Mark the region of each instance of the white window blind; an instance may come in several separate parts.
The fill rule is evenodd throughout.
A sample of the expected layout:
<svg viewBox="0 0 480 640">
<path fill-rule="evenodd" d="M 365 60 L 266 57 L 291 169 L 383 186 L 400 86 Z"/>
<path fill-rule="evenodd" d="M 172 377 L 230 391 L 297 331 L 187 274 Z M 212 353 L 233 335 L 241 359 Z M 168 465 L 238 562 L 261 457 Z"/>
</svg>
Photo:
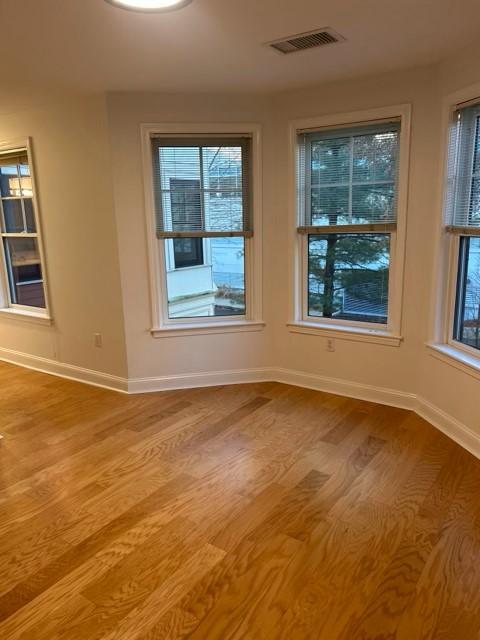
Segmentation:
<svg viewBox="0 0 480 640">
<path fill-rule="evenodd" d="M 480 235 L 480 103 L 460 106 L 455 110 L 450 132 L 448 155 L 445 215 L 448 230 L 457 233 L 467 233 L 471 235 Z"/>
<path fill-rule="evenodd" d="M 395 229 L 397 213 L 398 170 L 400 121 L 393 121 L 350 127 L 299 132 L 297 161 L 298 189 L 299 233 L 327 232 L 332 230 L 345 233 L 355 231 L 381 230 L 390 231 Z"/>
<path fill-rule="evenodd" d="M 154 137 L 152 141 L 156 223 L 157 238 L 235 236 L 250 237 L 253 233 L 251 198 L 251 141 L 248 137 L 234 138 L 178 138 Z"/>
</svg>

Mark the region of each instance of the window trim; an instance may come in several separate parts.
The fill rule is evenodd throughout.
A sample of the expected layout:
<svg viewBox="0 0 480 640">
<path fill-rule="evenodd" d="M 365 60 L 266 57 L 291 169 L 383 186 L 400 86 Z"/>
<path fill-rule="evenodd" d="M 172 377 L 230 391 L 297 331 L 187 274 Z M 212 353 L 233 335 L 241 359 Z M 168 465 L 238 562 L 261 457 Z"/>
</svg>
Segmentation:
<svg viewBox="0 0 480 640">
<path fill-rule="evenodd" d="M 45 303 L 44 309 L 13 303 L 8 282 L 6 259 L 3 242 L 0 242 L 0 259 L 1 263 L 0 274 L 0 317 L 35 322 L 48 325 L 52 323 L 51 306 L 49 292 L 47 266 L 44 248 L 41 211 L 39 202 L 32 137 L 4 140 L 0 142 L 0 153 L 18 150 L 26 150 L 31 174 L 32 189 L 33 212 L 36 228 L 36 233 L 23 233 L 20 237 L 35 237 L 38 244 L 42 274 L 43 288 Z M 5 236 L 19 237 L 20 234 L 1 234 Z"/>
<path fill-rule="evenodd" d="M 443 98 L 440 150 L 439 156 L 442 162 L 439 173 L 438 193 L 437 200 L 436 249 L 434 259 L 435 286 L 430 308 L 430 338 L 426 341 L 425 346 L 433 357 L 449 365 L 468 373 L 474 371 L 477 378 L 480 374 L 480 352 L 454 339 L 455 309 L 459 260 L 460 236 L 465 235 L 464 231 L 446 223 L 445 216 L 445 206 L 447 198 L 447 178 L 450 129 L 454 113 L 458 105 L 476 102 L 480 103 L 480 82 L 447 95 Z"/>
<path fill-rule="evenodd" d="M 172 337 L 182 335 L 202 335 L 210 333 L 225 333 L 257 330 L 261 330 L 265 325 L 262 319 L 262 190 L 261 125 L 252 123 L 208 123 L 202 124 L 180 123 L 145 123 L 140 125 L 144 181 L 144 192 L 150 290 L 151 320 L 150 334 L 154 337 Z M 172 319 L 168 317 L 168 306 L 164 241 L 157 238 L 155 224 L 155 213 L 154 190 L 152 170 L 152 149 L 150 141 L 151 136 L 170 136 L 175 135 L 189 137 L 218 137 L 251 136 L 252 162 L 252 202 L 254 235 L 245 239 L 245 273 L 246 315 L 229 317 L 223 316 L 191 318 L 178 318 Z"/>
<path fill-rule="evenodd" d="M 332 114 L 290 122 L 290 181 L 290 224 L 289 261 L 291 266 L 289 322 L 286 324 L 290 331 L 342 338 L 353 340 L 352 336 L 359 336 L 362 341 L 399 346 L 403 338 L 401 334 L 406 242 L 409 171 L 411 112 L 411 104 L 403 104 L 345 113 Z M 317 129 L 328 127 L 341 127 L 347 125 L 366 125 L 393 118 L 400 118 L 400 123 L 397 214 L 396 230 L 387 230 L 391 237 L 388 315 L 388 324 L 382 324 L 340 320 L 335 318 L 315 318 L 305 315 L 307 290 L 307 282 L 305 268 L 307 235 L 298 233 L 297 194 L 297 177 L 296 156 L 298 130 Z M 368 229 L 366 224 L 365 233 L 375 233 Z"/>
</svg>

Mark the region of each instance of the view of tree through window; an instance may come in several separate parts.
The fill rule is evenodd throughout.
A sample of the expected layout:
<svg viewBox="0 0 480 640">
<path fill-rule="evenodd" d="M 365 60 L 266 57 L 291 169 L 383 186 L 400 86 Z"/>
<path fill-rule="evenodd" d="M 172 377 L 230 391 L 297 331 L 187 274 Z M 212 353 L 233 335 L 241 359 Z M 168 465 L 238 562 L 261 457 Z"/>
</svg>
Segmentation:
<svg viewBox="0 0 480 640">
<path fill-rule="evenodd" d="M 308 241 L 308 315 L 368 322 L 387 323 L 388 301 L 389 250 L 390 238 L 388 234 L 330 234 L 326 235 L 310 235 Z"/>
<path fill-rule="evenodd" d="M 307 133 L 300 143 L 305 145 L 305 176 L 306 180 L 305 223 L 308 235 L 307 246 L 307 316 L 381 324 L 388 323 L 388 306 L 391 236 L 396 224 L 399 127 L 397 123 Z"/>
<path fill-rule="evenodd" d="M 392 132 L 376 134 L 369 134 L 315 141 L 311 145 L 311 208 L 312 224 L 319 225 L 372 223 L 391 218 L 394 205 L 397 167 L 396 160 L 397 134 Z"/>
</svg>

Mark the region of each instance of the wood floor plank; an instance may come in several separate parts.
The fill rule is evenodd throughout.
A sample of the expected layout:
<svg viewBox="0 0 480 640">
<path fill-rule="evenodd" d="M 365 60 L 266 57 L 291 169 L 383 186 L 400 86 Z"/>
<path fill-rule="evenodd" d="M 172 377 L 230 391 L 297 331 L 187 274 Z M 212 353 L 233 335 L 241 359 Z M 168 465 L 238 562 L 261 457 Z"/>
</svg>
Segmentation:
<svg viewBox="0 0 480 640">
<path fill-rule="evenodd" d="M 0 480 L 0 640 L 308 640 L 480 640 L 480 462 L 418 416 L 405 410 L 276 383 L 260 383 L 128 396 L 0 363 Z"/>
<path fill-rule="evenodd" d="M 215 566 L 224 557 L 225 552 L 207 543 L 191 557 L 140 605 L 128 614 L 116 629 L 104 637 L 105 640 L 118 640 L 126 638 L 136 640 L 147 632 L 171 609 L 178 603 L 183 595 L 191 588 L 192 584 Z"/>
<path fill-rule="evenodd" d="M 180 491 L 190 483 L 191 479 L 187 477 L 174 478 L 169 485 L 163 487 L 135 505 L 120 516 L 86 538 L 80 543 L 70 548 L 38 572 L 29 577 L 23 582 L 18 584 L 0 598 L 0 621 L 4 620 L 26 605 L 74 569 L 82 565 L 89 558 L 104 547 L 111 539 L 116 537 L 130 528 L 153 510 L 158 510 L 163 503 L 172 495 Z"/>
</svg>

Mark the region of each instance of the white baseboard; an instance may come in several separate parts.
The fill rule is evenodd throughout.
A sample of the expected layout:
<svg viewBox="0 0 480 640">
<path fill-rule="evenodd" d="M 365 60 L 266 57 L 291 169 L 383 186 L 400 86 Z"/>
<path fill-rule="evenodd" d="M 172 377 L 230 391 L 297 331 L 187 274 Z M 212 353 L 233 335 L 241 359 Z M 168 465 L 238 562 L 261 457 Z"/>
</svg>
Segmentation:
<svg viewBox="0 0 480 640">
<path fill-rule="evenodd" d="M 415 411 L 416 413 L 462 447 L 476 457 L 480 459 L 480 434 L 475 432 L 452 416 L 448 414 L 425 399 L 418 396 Z"/>
<path fill-rule="evenodd" d="M 170 390 L 249 383 L 267 381 L 273 381 L 392 406 L 414 411 L 476 457 L 480 459 L 480 435 L 453 417 L 424 399 L 413 394 L 392 389 L 282 368 L 263 368 L 199 373 L 157 377 L 128 379 L 16 351 L 0 348 L 0 360 L 52 375 L 116 391 L 132 394 L 147 393 Z"/>
<path fill-rule="evenodd" d="M 372 402 L 411 410 L 415 408 L 416 397 L 414 394 L 381 387 L 324 376 L 292 370 L 280 368 L 273 369 L 275 377 L 275 381 L 283 383 L 326 392 Z"/>
<path fill-rule="evenodd" d="M 125 393 L 128 392 L 128 380 L 124 378 L 64 363 L 54 360 L 28 354 L 10 349 L 0 348 L 0 360 L 40 372 L 91 385 Z"/>
<path fill-rule="evenodd" d="M 273 381 L 292 385 L 370 401 L 408 409 L 414 409 L 416 397 L 412 394 L 323 376 L 279 368 L 250 369 L 212 372 L 145 378 L 129 379 L 128 393 L 141 393 L 180 389 L 248 383 L 264 381 Z"/>
<path fill-rule="evenodd" d="M 189 374 L 144 378 L 133 378 L 128 380 L 128 392 L 133 394 L 142 393 L 147 393 L 170 390 L 239 384 L 266 381 L 273 381 L 271 369 L 246 369 L 244 370 L 236 370 L 212 372 L 204 372 Z"/>
</svg>

